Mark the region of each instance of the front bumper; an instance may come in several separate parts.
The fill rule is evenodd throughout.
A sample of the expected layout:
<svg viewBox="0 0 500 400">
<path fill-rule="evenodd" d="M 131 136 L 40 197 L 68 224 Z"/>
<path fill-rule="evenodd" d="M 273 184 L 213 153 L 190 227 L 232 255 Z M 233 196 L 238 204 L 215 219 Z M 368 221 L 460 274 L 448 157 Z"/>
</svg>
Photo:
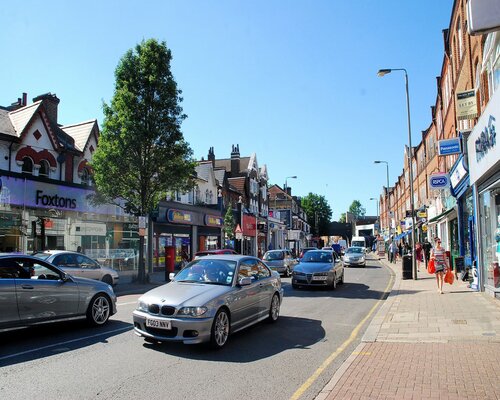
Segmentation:
<svg viewBox="0 0 500 400">
<path fill-rule="evenodd" d="M 206 342 L 210 340 L 211 330 L 213 318 L 190 318 L 164 317 L 156 315 L 152 315 L 138 310 L 134 310 L 133 314 L 134 332 L 139 336 L 155 339 L 161 341 L 182 342 L 185 344 L 194 344 Z M 171 321 L 171 329 L 169 330 L 147 327 L 145 319 L 149 317 L 162 320 Z M 193 336 L 195 331 L 197 336 Z"/>
<path fill-rule="evenodd" d="M 344 266 L 355 266 L 366 265 L 366 259 L 352 260 L 345 260 L 345 258 L 343 262 Z"/>
<path fill-rule="evenodd" d="M 318 280 L 320 279 L 315 279 L 314 280 L 312 276 L 302 275 L 295 275 L 293 276 L 292 277 L 292 284 L 294 285 L 305 286 L 316 286 L 314 287 L 323 286 L 331 286 L 333 283 L 333 277 L 331 276 L 322 276 L 320 277 L 325 279 Z"/>
</svg>

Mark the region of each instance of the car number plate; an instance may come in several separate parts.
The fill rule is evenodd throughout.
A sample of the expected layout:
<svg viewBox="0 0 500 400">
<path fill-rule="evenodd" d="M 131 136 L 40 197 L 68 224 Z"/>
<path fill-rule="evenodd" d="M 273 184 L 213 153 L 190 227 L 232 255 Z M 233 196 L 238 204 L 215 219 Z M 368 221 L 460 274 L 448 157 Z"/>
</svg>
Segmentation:
<svg viewBox="0 0 500 400">
<path fill-rule="evenodd" d="M 324 276 L 313 276 L 313 278 L 311 279 L 316 280 L 324 280 L 328 277 Z"/>
<path fill-rule="evenodd" d="M 164 320 L 148 318 L 146 320 L 146 326 L 161 329 L 170 330 L 172 329 L 170 320 Z"/>
</svg>

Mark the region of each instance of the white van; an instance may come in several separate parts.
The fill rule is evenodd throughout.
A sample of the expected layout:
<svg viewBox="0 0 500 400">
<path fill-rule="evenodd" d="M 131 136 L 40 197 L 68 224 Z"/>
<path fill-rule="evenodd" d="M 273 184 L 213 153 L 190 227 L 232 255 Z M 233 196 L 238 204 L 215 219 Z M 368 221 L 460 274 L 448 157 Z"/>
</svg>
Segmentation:
<svg viewBox="0 0 500 400">
<path fill-rule="evenodd" d="M 365 237 L 361 236 L 353 236 L 351 242 L 351 247 L 361 247 L 365 249 L 366 249 L 366 242 Z"/>
</svg>

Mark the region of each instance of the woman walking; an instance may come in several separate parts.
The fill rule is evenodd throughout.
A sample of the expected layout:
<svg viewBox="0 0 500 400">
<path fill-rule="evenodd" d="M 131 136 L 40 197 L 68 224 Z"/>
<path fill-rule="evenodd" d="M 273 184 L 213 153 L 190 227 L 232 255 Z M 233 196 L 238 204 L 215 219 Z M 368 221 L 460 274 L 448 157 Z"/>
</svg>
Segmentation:
<svg viewBox="0 0 500 400">
<path fill-rule="evenodd" d="M 420 264 L 423 260 L 423 248 L 420 242 L 417 242 L 415 248 L 415 253 L 417 264 L 417 270 L 420 271 Z"/>
<path fill-rule="evenodd" d="M 443 289 L 444 276 L 448 268 L 448 262 L 445 248 L 441 246 L 441 242 L 440 238 L 436 237 L 435 239 L 435 247 L 431 251 L 431 260 L 434 260 L 435 266 L 435 271 L 437 282 L 438 290 L 442 295 Z"/>
</svg>

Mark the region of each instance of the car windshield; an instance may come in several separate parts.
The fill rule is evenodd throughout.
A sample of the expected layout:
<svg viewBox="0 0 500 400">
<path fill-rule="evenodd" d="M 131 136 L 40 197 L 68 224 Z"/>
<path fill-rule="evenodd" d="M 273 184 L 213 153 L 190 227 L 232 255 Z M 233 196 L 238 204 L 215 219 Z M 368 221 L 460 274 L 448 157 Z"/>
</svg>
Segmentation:
<svg viewBox="0 0 500 400">
<path fill-rule="evenodd" d="M 267 261 L 278 260 L 283 260 L 284 258 L 284 253 L 281 251 L 268 251 L 270 252 L 266 252 L 263 258 L 263 259 Z"/>
<path fill-rule="evenodd" d="M 302 262 L 313 262 L 328 263 L 332 263 L 333 261 L 332 253 L 327 251 L 308 251 L 303 257 L 301 261 Z"/>
<path fill-rule="evenodd" d="M 34 253 L 33 256 L 43 260 L 46 260 L 50 255 L 50 254 L 39 252 L 38 253 Z"/>
<path fill-rule="evenodd" d="M 231 286 L 233 281 L 234 275 L 236 268 L 236 262 L 234 261 L 218 259 L 209 259 L 203 258 L 195 260 L 190 263 L 175 276 L 174 280 L 177 282 L 188 282 L 193 283 L 193 282 L 205 284 L 216 284 L 220 285 Z"/>
<path fill-rule="evenodd" d="M 352 247 L 347 250 L 347 253 L 353 253 L 362 254 L 363 252 L 363 248 L 359 247 Z"/>
</svg>

